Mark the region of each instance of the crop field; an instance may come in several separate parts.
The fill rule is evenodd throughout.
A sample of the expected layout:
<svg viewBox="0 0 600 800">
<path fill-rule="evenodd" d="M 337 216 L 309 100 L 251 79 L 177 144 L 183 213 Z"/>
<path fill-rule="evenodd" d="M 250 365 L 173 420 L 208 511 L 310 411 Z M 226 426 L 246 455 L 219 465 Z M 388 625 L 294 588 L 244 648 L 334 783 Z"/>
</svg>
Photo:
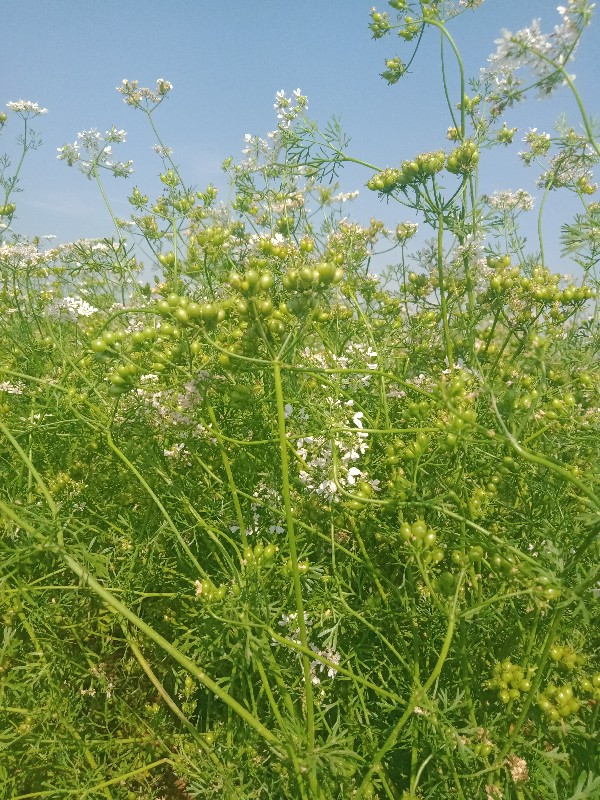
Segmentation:
<svg viewBox="0 0 600 800">
<path fill-rule="evenodd" d="M 131 175 L 131 161 L 118 161 L 126 131 L 90 129 L 59 149 L 58 158 L 97 184 L 115 235 L 60 244 L 19 234 L 19 183 L 47 111 L 34 101 L 4 99 L 0 119 L 0 270 L 0 799 L 145 800 L 599 800 L 598 723 L 600 700 L 600 282 L 600 206 L 593 172 L 600 158 L 599 129 L 578 91 L 569 63 L 593 16 L 588 0 L 567 0 L 545 24 L 503 34 L 484 71 L 469 81 L 452 34 L 482 3 L 394 0 L 365 16 L 366 35 L 389 42 L 383 78 L 388 84 L 420 80 L 411 60 L 424 40 L 443 42 L 440 73 L 448 103 L 440 110 L 439 149 L 404 153 L 390 166 L 370 163 L 369 153 L 357 154 L 338 120 L 316 123 L 300 90 L 276 93 L 274 131 L 247 136 L 242 157 L 224 162 L 231 191 L 191 185 L 160 133 L 165 98 L 178 103 L 172 84 L 162 77 L 150 88 L 128 78 L 117 88 L 130 114 L 144 117 L 158 139 L 159 194 L 123 180 L 131 217 L 120 218 L 108 198 L 106 182 Z M 485 158 L 522 139 L 520 159 L 535 176 L 537 192 L 479 189 Z M 557 93 L 575 100 L 577 115 L 548 132 L 512 128 L 506 121 L 513 105 Z M 544 203 L 559 192 L 579 204 L 560 227 L 560 272 L 544 248 Z M 352 219 L 352 193 L 338 187 L 346 164 L 360 169 L 373 214 L 366 226 Z M 383 205 L 398 217 L 392 228 L 377 217 Z M 524 237 L 521 220 L 532 218 L 537 235 Z"/>
</svg>

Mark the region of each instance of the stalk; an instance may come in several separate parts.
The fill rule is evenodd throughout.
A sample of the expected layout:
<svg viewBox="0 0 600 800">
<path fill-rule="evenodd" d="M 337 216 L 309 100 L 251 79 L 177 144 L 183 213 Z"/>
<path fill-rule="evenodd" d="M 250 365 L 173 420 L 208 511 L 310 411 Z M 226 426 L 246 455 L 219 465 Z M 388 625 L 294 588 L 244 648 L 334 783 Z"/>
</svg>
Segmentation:
<svg viewBox="0 0 600 800">
<path fill-rule="evenodd" d="M 301 645 L 308 651 L 309 645 L 304 615 L 304 608 L 298 563 L 297 544 L 292 510 L 289 477 L 289 468 L 283 392 L 280 362 L 274 361 L 273 367 L 277 409 L 278 427 L 282 476 L 282 490 L 286 518 L 287 534 L 292 570 L 292 577 Z M 310 668 L 310 660 L 304 651 L 301 657 L 305 685 L 306 707 L 307 747 L 309 762 L 312 762 L 315 740 L 314 700 Z M 314 771 L 314 764 L 309 763 L 309 779 L 311 788 L 316 796 L 317 790 L 316 775 Z"/>
</svg>

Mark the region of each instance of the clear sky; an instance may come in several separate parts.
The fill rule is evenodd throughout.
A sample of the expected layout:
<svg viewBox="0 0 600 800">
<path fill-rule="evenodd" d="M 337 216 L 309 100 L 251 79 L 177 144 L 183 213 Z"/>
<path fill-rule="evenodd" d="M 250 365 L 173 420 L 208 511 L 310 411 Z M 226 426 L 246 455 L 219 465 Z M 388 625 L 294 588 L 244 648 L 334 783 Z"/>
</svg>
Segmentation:
<svg viewBox="0 0 600 800">
<path fill-rule="evenodd" d="M 226 189 L 221 163 L 230 155 L 239 160 L 245 132 L 262 135 L 276 126 L 273 104 L 275 91 L 299 88 L 309 97 L 309 114 L 323 124 L 334 113 L 352 139 L 351 154 L 385 168 L 421 151 L 450 146 L 444 135 L 450 123 L 443 99 L 439 66 L 439 37 L 429 34 L 412 67 L 412 74 L 391 88 L 380 76 L 386 57 L 408 58 L 409 47 L 395 36 L 373 41 L 368 25 L 372 0 L 102 0 L 4 0 L 2 11 L 2 45 L 0 49 L 0 104 L 19 99 L 32 100 L 49 109 L 49 113 L 35 120 L 34 128 L 42 135 L 43 147 L 28 156 L 23 173 L 14 230 L 25 235 L 55 234 L 60 241 L 114 234 L 96 186 L 75 169 L 56 159 L 56 147 L 75 140 L 77 132 L 94 127 L 103 131 L 114 125 L 128 132 L 127 142 L 112 148 L 119 160 L 133 159 L 135 173 L 126 181 L 107 176 L 107 187 L 118 215 L 128 216 L 131 209 L 125 198 L 135 184 L 152 197 L 160 192 L 160 161 L 150 148 L 156 142 L 141 113 L 125 105 L 115 88 L 125 77 L 153 87 L 158 77 L 172 81 L 175 90 L 155 115 L 157 124 L 187 182 L 203 189 L 209 182 Z M 555 0 L 486 0 L 480 8 L 451 22 L 451 30 L 463 54 L 467 75 L 476 75 L 487 59 L 502 28 L 516 30 L 541 17 L 544 32 L 559 22 Z M 481 190 L 526 188 L 540 200 L 534 185 L 535 172 L 519 164 L 516 154 L 522 148 L 521 137 L 529 127 L 550 131 L 558 114 L 564 110 L 575 127 L 580 126 L 576 107 L 567 90 L 559 90 L 550 101 L 532 101 L 506 113 L 507 125 L 520 128 L 512 148 L 483 161 Z M 594 115 L 599 107 L 598 54 L 600 50 L 600 17 L 585 34 L 572 70 L 589 112 Z M 362 168 L 351 168 L 342 175 L 342 190 L 362 190 L 348 212 L 361 223 L 376 215 L 390 226 L 412 217 L 397 206 L 382 203 L 363 186 L 370 175 Z M 579 207 L 564 192 L 551 197 L 544 224 L 549 258 L 559 267 L 559 226 Z M 0 152 L 14 154 L 15 117 L 0 138 Z M 451 72 L 452 85 L 458 88 L 457 73 Z M 530 213 L 532 240 L 536 222 Z"/>
</svg>

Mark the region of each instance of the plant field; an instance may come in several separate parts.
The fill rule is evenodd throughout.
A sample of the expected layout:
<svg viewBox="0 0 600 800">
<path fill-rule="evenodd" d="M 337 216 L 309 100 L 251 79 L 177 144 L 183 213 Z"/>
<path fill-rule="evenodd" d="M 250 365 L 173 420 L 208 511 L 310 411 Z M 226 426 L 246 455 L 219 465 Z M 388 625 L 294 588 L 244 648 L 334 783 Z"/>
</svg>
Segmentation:
<svg viewBox="0 0 600 800">
<path fill-rule="evenodd" d="M 0 609 L 0 798 L 143 800 L 360 800 L 599 800 L 598 711 L 600 705 L 599 566 L 600 500 L 600 207 L 593 172 L 600 155 L 596 129 L 570 75 L 570 61 L 592 15 L 588 0 L 565 0 L 552 33 L 533 27 L 503 36 L 482 75 L 468 82 L 451 32 L 481 3 L 392 0 L 368 19 L 372 33 L 403 53 L 386 61 L 383 79 L 398 83 L 424 37 L 441 39 L 448 106 L 442 109 L 438 151 L 399 154 L 398 163 L 384 168 L 356 155 L 338 121 L 314 123 L 301 90 L 275 96 L 276 128 L 264 137 L 247 135 L 241 161 L 226 160 L 230 200 L 211 187 L 190 187 L 166 144 L 158 137 L 161 190 L 157 197 L 130 182 L 131 219 L 117 218 L 104 191 L 108 174 L 128 178 L 132 162 L 117 160 L 125 131 L 84 131 L 57 156 L 98 184 L 115 227 L 115 237 L 54 245 L 18 235 L 18 182 L 46 110 L 31 101 L 9 101 L 0 119 L 4 158 L 0 163 Z M 537 198 L 523 191 L 479 192 L 480 155 L 525 136 L 521 160 L 539 176 Z M 556 92 L 574 93 L 580 114 L 551 133 L 516 131 L 505 122 L 512 105 Z M 543 252 L 544 203 L 556 191 L 577 197 L 580 211 L 560 229 L 564 258 L 575 277 L 559 274 Z M 172 85 L 161 78 L 152 89 L 126 79 L 118 88 L 131 113 L 144 114 L 157 136 Z M 366 226 L 345 216 L 354 196 L 338 186 L 345 163 L 362 166 L 374 216 Z M 396 204 L 398 223 L 391 231 L 376 218 L 382 201 Z M 538 214 L 540 238 L 524 241 L 520 220 Z M 385 252 L 387 267 L 374 272 L 374 255 Z"/>
</svg>

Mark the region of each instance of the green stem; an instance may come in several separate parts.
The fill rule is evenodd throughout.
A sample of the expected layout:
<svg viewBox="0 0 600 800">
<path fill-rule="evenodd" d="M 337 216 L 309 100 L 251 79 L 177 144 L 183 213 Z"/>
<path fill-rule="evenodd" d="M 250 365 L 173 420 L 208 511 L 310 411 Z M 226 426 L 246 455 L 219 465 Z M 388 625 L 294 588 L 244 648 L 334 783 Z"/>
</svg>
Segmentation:
<svg viewBox="0 0 600 800">
<path fill-rule="evenodd" d="M 257 659 L 257 666 L 265 692 L 274 715 L 282 731 L 285 731 L 285 725 L 269 683 L 267 674 L 260 660 L 261 659 Z M 285 746 L 293 766 L 294 772 L 302 800 L 306 800 L 305 788 L 299 762 L 292 743 L 287 741 Z"/>
<path fill-rule="evenodd" d="M 227 477 L 233 503 L 237 519 L 243 546 L 247 547 L 247 535 L 246 526 L 238 496 L 238 491 L 229 460 L 220 436 L 220 429 L 212 406 L 208 405 L 207 410 L 212 424 L 216 434 L 222 461 Z"/>
<path fill-rule="evenodd" d="M 273 365 L 275 392 L 276 396 L 279 440 L 280 444 L 280 454 L 282 473 L 282 489 L 287 527 L 287 534 L 292 570 L 292 576 L 301 646 L 307 650 L 309 645 L 304 615 L 304 608 L 298 563 L 297 545 L 291 503 L 291 496 L 289 478 L 289 468 L 285 419 L 284 401 L 280 363 L 276 360 Z M 310 765 L 310 777 L 311 787 L 316 793 L 317 786 L 312 761 L 315 739 L 314 704 L 309 656 L 303 651 L 302 662 L 305 686 L 306 702 L 307 746 Z"/>
<path fill-rule="evenodd" d="M 8 200 L 18 181 L 18 176 L 22 167 L 28 148 L 27 142 L 28 124 L 27 118 L 24 118 L 24 127 L 23 146 L 19 162 L 16 170 L 12 178 L 6 182 L 4 204 L 8 204 Z"/>
<path fill-rule="evenodd" d="M 545 268 L 545 261 L 543 237 L 542 226 L 543 212 L 549 192 L 552 187 L 552 181 L 551 179 L 545 189 L 540 205 L 538 216 L 537 227 L 540 255 L 541 266 Z"/>
<path fill-rule="evenodd" d="M 543 456 L 536 454 L 522 446 L 509 431 L 498 410 L 494 395 L 490 391 L 490 397 L 493 410 L 508 441 L 520 456 L 525 460 L 531 463 L 535 463 L 545 467 L 550 471 L 560 476 L 575 486 L 591 500 L 596 509 L 600 510 L 600 498 L 581 480 L 575 476 L 567 469 Z"/>
<path fill-rule="evenodd" d="M 464 68 L 460 52 L 453 39 L 443 24 L 433 19 L 429 18 L 425 20 L 426 23 L 438 28 L 442 34 L 448 41 L 456 57 L 460 75 L 460 89 L 461 95 L 460 100 L 461 122 L 461 139 L 465 139 L 465 106 L 464 102 L 465 92 L 465 83 Z"/>
<path fill-rule="evenodd" d="M 591 123 L 588 117 L 584 106 L 580 96 L 571 78 L 564 67 L 555 63 L 555 62 L 537 50 L 530 48 L 526 48 L 531 50 L 538 57 L 555 68 L 563 77 L 566 84 L 568 85 L 572 92 L 581 115 L 582 121 L 587 134 L 589 142 L 596 154 L 600 157 L 600 148 L 595 139 Z"/>
<path fill-rule="evenodd" d="M 93 171 L 92 173 L 98 185 L 101 195 L 109 213 L 118 235 L 119 242 L 123 242 L 123 237 L 120 229 L 118 225 L 111 206 L 106 194 L 98 173 L 97 164 L 94 164 Z M 120 266 L 122 266 L 119 260 L 117 256 L 117 260 Z"/>
<path fill-rule="evenodd" d="M 443 243 L 443 227 L 444 221 L 442 212 L 438 217 L 437 257 L 438 274 L 438 278 L 440 298 L 440 307 L 441 311 L 448 367 L 451 371 L 454 368 L 452 343 L 450 336 L 446 298 L 444 287 Z"/>
</svg>

